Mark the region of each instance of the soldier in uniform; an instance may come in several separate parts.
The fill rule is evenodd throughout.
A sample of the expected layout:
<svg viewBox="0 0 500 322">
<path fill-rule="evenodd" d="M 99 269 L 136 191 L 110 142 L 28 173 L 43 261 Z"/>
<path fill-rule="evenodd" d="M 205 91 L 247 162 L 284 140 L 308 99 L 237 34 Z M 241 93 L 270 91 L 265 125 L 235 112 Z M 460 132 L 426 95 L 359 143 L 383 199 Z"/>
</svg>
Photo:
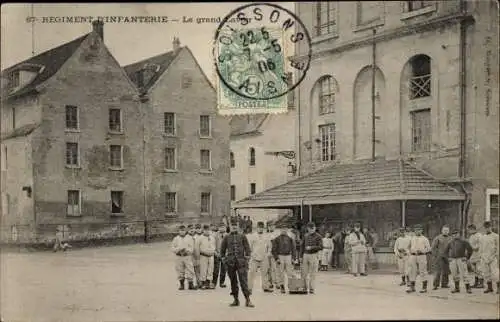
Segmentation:
<svg viewBox="0 0 500 322">
<path fill-rule="evenodd" d="M 447 255 L 445 254 L 445 250 L 452 238 L 449 235 L 449 228 L 446 224 L 442 228 L 442 232 L 440 235 L 436 236 L 432 243 L 432 247 L 431 247 L 435 262 L 436 270 L 433 282 L 433 290 L 438 289 L 441 283 L 441 288 L 449 288 L 449 263 Z"/>
<path fill-rule="evenodd" d="M 410 288 L 405 292 L 410 293 L 415 292 L 415 284 L 416 282 L 417 272 L 420 276 L 422 281 L 422 289 L 419 293 L 426 293 L 428 281 L 427 280 L 427 255 L 431 250 L 430 243 L 427 237 L 422 235 L 423 229 L 421 225 L 415 225 L 414 229 L 415 231 L 415 236 L 410 239 L 410 244 L 409 248 L 410 252 L 409 262 L 409 266 Z"/>
<path fill-rule="evenodd" d="M 172 245 L 172 249 L 176 257 L 176 266 L 175 266 L 178 277 L 179 283 L 179 290 L 184 290 L 185 286 L 185 279 L 189 280 L 188 281 L 189 289 L 195 289 L 193 282 L 194 270 L 191 256 L 194 248 L 194 242 L 192 236 L 186 235 L 185 226 L 180 224 L 178 236 L 173 239 Z"/>
<path fill-rule="evenodd" d="M 264 223 L 260 221 L 257 224 L 257 232 L 248 235 L 247 237 L 249 241 L 251 252 L 251 257 L 249 265 L 248 281 L 249 287 L 250 292 L 252 292 L 255 276 L 260 269 L 261 276 L 262 288 L 264 292 L 272 292 L 269 285 L 269 281 L 267 277 L 268 268 L 269 264 L 268 256 L 271 251 L 271 242 L 268 235 L 263 233 L 264 227 Z"/>
<path fill-rule="evenodd" d="M 470 287 L 468 271 L 467 270 L 467 264 L 473 252 L 472 248 L 467 240 L 461 238 L 458 230 L 454 230 L 452 233 L 452 239 L 445 250 L 445 254 L 449 257 L 451 275 L 454 282 L 454 289 L 450 292 L 455 293 L 460 293 L 460 279 L 464 282 L 466 288 L 466 292 L 470 294 L 472 292 Z"/>
<path fill-rule="evenodd" d="M 235 220 L 231 220 L 231 230 L 229 234 L 224 237 L 221 246 L 221 255 L 224 263 L 225 263 L 230 280 L 231 286 L 231 294 L 235 300 L 229 306 L 239 306 L 239 291 L 238 282 L 246 301 L 246 307 L 254 307 L 250 299 L 251 294 L 248 285 L 248 261 L 251 255 L 250 245 L 246 236 L 238 231 L 238 222 Z"/>
<path fill-rule="evenodd" d="M 493 293 L 493 282 L 496 282 L 497 290 L 498 295 L 500 287 L 499 278 L 499 264 L 498 260 L 499 250 L 499 235 L 492 231 L 491 222 L 484 222 L 485 233 L 481 239 L 480 253 L 482 269 L 483 274 L 484 278 L 487 283 L 487 288 L 483 293 Z"/>
<path fill-rule="evenodd" d="M 278 266 L 275 259 L 272 255 L 270 250 L 268 255 L 267 276 L 269 283 L 269 288 L 272 290 L 275 286 L 277 290 L 279 288 L 278 279 L 277 281 Z M 274 223 L 269 223 L 268 226 L 268 239 L 272 241 L 273 240 L 278 236 L 278 233 L 274 230 L 275 228 Z"/>
<path fill-rule="evenodd" d="M 215 288 L 212 281 L 213 276 L 214 264 L 214 257 L 216 249 L 216 244 L 215 237 L 211 233 L 209 229 L 209 225 L 203 225 L 203 234 L 199 237 L 200 263 L 200 289 L 213 289 Z"/>
<path fill-rule="evenodd" d="M 469 262 L 471 270 L 471 274 L 474 278 L 474 284 L 471 286 L 474 288 L 484 288 L 484 281 L 482 277 L 480 263 L 480 252 L 479 252 L 482 234 L 478 232 L 474 224 L 470 224 L 468 227 L 469 237 L 469 244 L 471 245 L 473 252 Z"/>
<path fill-rule="evenodd" d="M 193 262 L 194 270 L 196 278 L 196 284 L 197 288 L 200 288 L 203 283 L 200 279 L 200 238 L 202 235 L 202 229 L 201 224 L 197 224 L 193 227 L 195 228 L 193 237 L 194 241 Z"/>
<path fill-rule="evenodd" d="M 397 259 L 398 269 L 401 276 L 401 280 L 400 286 L 404 286 L 409 281 L 408 272 L 408 268 L 409 248 L 410 238 L 406 234 L 405 228 L 400 228 L 399 232 L 399 236 L 396 240 L 394 246 L 394 252 Z"/>
<path fill-rule="evenodd" d="M 301 253 L 303 257 L 302 264 L 302 277 L 304 281 L 305 285 L 305 289 L 309 289 L 309 294 L 314 294 L 315 283 L 315 277 L 318 270 L 319 258 L 319 253 L 322 249 L 322 236 L 316 232 L 316 225 L 312 222 L 307 223 L 307 229 L 308 231 L 305 235 L 302 242 Z M 309 283 L 306 281 L 309 276 Z"/>
</svg>

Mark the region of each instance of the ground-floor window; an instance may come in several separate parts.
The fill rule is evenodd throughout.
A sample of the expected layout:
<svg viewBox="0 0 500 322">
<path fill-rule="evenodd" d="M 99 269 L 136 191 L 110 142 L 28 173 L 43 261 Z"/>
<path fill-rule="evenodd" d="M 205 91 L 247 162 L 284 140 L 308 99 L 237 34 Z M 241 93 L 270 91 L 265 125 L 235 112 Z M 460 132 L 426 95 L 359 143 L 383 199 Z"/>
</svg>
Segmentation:
<svg viewBox="0 0 500 322">
<path fill-rule="evenodd" d="M 493 231 L 497 233 L 498 233 L 499 221 L 499 189 L 487 189 L 486 196 L 486 221 L 490 221 L 492 223 Z"/>
</svg>

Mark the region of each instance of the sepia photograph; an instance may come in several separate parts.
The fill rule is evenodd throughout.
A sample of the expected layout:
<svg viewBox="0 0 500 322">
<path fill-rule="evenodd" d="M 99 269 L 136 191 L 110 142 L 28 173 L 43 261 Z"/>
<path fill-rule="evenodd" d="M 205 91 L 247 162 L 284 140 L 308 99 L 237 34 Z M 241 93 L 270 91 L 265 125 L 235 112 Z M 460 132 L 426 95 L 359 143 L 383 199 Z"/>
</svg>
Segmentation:
<svg viewBox="0 0 500 322">
<path fill-rule="evenodd" d="M 1 4 L 0 177 L 0 322 L 200 321 L 500 320 L 499 207 L 499 3 L 489 0 L 392 1 L 104 3 L 5 3 Z"/>
</svg>

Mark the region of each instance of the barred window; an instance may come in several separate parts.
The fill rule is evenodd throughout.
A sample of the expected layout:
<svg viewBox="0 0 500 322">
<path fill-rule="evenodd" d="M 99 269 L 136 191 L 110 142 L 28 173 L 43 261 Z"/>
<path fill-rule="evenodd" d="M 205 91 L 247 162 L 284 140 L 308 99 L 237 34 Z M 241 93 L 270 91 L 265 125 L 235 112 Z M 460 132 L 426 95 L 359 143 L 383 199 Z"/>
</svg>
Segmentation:
<svg viewBox="0 0 500 322">
<path fill-rule="evenodd" d="M 204 170 L 210 171 L 211 169 L 211 159 L 210 150 L 201 150 L 200 153 L 200 161 L 201 169 Z"/>
<path fill-rule="evenodd" d="M 337 3 L 332 1 L 333 2 L 327 1 L 323 1 L 321 2 L 317 2 L 315 8 L 316 12 L 315 29 L 316 36 L 319 36 L 329 34 L 335 34 L 337 31 Z"/>
<path fill-rule="evenodd" d="M 411 69 L 411 76 L 409 86 L 410 100 L 431 96 L 431 60 L 429 56 L 421 54 L 413 57 L 410 61 Z"/>
<path fill-rule="evenodd" d="M 206 192 L 202 192 L 201 195 L 201 205 L 200 210 L 202 214 L 209 214 L 211 211 L 211 194 Z"/>
<path fill-rule="evenodd" d="M 201 115 L 200 118 L 200 136 L 205 137 L 209 137 L 210 135 L 211 130 L 210 125 L 210 116 L 208 115 Z"/>
<path fill-rule="evenodd" d="M 335 150 L 336 143 L 335 138 L 335 123 L 319 126 L 319 130 L 321 139 L 321 161 L 331 161 L 335 160 L 336 155 Z"/>
<path fill-rule="evenodd" d="M 168 135 L 175 135 L 176 129 L 175 114 L 170 112 L 165 112 L 164 115 L 164 133 Z"/>
<path fill-rule="evenodd" d="M 111 145 L 110 148 L 110 166 L 113 168 L 122 168 L 123 166 L 123 150 L 121 145 Z"/>
<path fill-rule="evenodd" d="M 73 166 L 78 166 L 79 164 L 79 152 L 78 143 L 72 142 L 67 142 L 66 145 L 66 165 Z"/>
<path fill-rule="evenodd" d="M 165 203 L 165 207 L 166 213 L 176 213 L 177 211 L 177 206 L 176 193 L 174 192 L 167 192 L 166 195 Z"/>
<path fill-rule="evenodd" d="M 412 152 L 424 152 L 430 150 L 431 140 L 431 109 L 424 109 L 426 110 L 412 111 L 411 113 L 412 135 Z"/>
<path fill-rule="evenodd" d="M 80 191 L 76 190 L 68 190 L 67 195 L 67 200 L 68 198 L 67 205 L 67 215 L 70 216 L 79 216 L 81 215 L 80 196 Z"/>
<path fill-rule="evenodd" d="M 121 132 L 122 130 L 122 120 L 121 109 L 120 109 L 113 108 L 109 109 L 109 130 L 113 132 Z"/>
<path fill-rule="evenodd" d="M 66 105 L 66 129 L 71 129 L 75 130 L 79 128 L 78 115 L 78 109 L 76 106 Z"/>
<path fill-rule="evenodd" d="M 167 147 L 165 150 L 165 169 L 174 170 L 176 169 L 176 149 L 171 147 Z"/>
</svg>

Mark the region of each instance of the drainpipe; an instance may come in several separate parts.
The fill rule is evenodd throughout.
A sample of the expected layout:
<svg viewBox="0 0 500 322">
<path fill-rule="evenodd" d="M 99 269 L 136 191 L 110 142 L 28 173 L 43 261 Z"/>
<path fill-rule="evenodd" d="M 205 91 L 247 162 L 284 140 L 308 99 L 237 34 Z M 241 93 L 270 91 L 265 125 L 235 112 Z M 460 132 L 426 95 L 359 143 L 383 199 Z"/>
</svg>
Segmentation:
<svg viewBox="0 0 500 322">
<path fill-rule="evenodd" d="M 301 110 L 300 91 L 300 87 L 297 87 L 296 94 L 297 109 L 298 125 L 297 123 L 298 131 L 298 144 L 296 144 L 297 150 L 297 157 L 296 161 L 297 169 L 297 176 L 300 177 L 301 175 L 301 153 L 302 139 L 301 130 L 302 132 L 301 125 Z"/>
<path fill-rule="evenodd" d="M 142 108 L 143 130 L 143 144 L 142 148 L 143 168 L 143 192 L 144 214 L 144 242 L 148 244 L 149 238 L 149 229 L 148 216 L 147 193 L 147 177 L 146 154 L 146 124 L 147 120 L 146 109 L 143 105 L 147 104 L 147 100 L 140 99 L 140 107 Z"/>
<path fill-rule="evenodd" d="M 372 55 L 372 75 L 371 98 L 371 105 L 372 111 L 371 109 L 372 119 L 372 161 L 375 161 L 376 149 L 376 132 L 375 128 L 376 126 L 375 103 L 375 96 L 376 88 L 375 90 L 376 60 L 376 45 L 375 41 L 376 29 L 373 29 Z"/>
<path fill-rule="evenodd" d="M 468 21 L 462 18 L 460 22 L 460 31 L 459 35 L 460 39 L 459 54 L 459 62 L 460 66 L 459 68 L 460 112 L 460 150 L 459 159 L 458 174 L 465 197 L 465 202 L 460 203 L 461 225 L 461 232 L 464 236 L 467 223 L 468 202 L 470 197 L 463 182 L 466 174 L 466 116 L 466 101 L 467 97 L 466 84 L 467 78 L 466 53 L 466 34 Z M 464 15 L 467 13 L 466 0 L 460 0 L 460 6 L 461 14 Z"/>
</svg>

